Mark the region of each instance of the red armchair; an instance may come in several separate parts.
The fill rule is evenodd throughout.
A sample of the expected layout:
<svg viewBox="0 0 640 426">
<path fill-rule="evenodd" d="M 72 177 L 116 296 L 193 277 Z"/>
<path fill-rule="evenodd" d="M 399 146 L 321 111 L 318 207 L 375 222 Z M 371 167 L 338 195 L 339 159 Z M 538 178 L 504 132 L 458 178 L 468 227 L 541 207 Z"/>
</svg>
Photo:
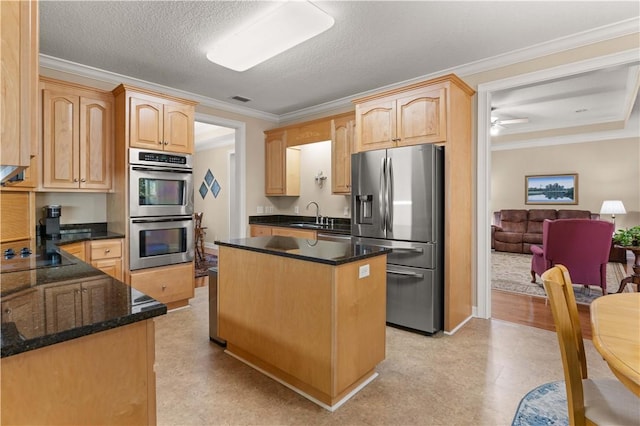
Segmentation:
<svg viewBox="0 0 640 426">
<path fill-rule="evenodd" d="M 560 219 L 556 220 L 544 220 L 543 225 L 543 248 L 535 245 L 531 246 L 532 257 L 531 266 L 532 283 L 536 283 L 536 274 L 541 276 L 546 270 L 558 264 L 566 266 L 575 284 L 600 286 L 604 296 L 606 293 L 606 270 L 614 227 L 613 223 L 597 220 L 573 219 Z"/>
</svg>

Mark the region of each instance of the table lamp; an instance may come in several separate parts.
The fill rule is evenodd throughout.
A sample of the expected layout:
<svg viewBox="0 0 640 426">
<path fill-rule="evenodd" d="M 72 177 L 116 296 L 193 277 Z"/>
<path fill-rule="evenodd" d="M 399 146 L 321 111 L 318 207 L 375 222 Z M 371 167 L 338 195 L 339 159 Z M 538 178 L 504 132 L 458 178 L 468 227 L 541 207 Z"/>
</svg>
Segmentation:
<svg viewBox="0 0 640 426">
<path fill-rule="evenodd" d="M 614 232 L 615 230 L 615 214 L 627 214 L 623 204 L 621 200 L 605 200 L 602 204 L 600 214 L 611 214 L 614 226 Z"/>
</svg>

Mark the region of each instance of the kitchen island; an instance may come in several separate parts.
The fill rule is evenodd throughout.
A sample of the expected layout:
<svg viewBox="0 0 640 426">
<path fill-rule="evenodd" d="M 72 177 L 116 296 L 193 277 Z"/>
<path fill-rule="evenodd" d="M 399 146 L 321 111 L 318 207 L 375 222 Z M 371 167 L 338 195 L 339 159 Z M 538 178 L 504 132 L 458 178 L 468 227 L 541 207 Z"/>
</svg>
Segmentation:
<svg viewBox="0 0 640 426">
<path fill-rule="evenodd" d="M 4 424 L 156 424 L 155 378 L 154 365 L 155 358 L 154 317 L 166 313 L 166 306 L 68 254 L 37 245 L 38 256 L 53 256 L 55 265 L 47 267 L 4 273 L 0 275 L 0 293 L 2 306 L 1 349 L 1 417 Z"/>
<path fill-rule="evenodd" d="M 260 237 L 215 242 L 219 247 L 218 272 L 218 336 L 227 341 L 227 352 L 332 412 L 378 375 L 374 367 L 385 358 L 386 262 L 387 248 L 339 242 L 311 240 L 279 236 Z"/>
</svg>

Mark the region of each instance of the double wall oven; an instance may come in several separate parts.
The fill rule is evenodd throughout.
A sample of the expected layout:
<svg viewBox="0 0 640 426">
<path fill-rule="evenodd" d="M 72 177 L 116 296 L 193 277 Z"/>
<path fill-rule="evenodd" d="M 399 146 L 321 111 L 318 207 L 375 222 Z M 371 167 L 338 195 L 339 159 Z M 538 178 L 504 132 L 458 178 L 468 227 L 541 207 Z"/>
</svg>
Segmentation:
<svg viewBox="0 0 640 426">
<path fill-rule="evenodd" d="M 193 189 L 192 156 L 188 154 L 171 153 L 129 148 L 129 189 L 130 263 L 130 270 L 148 268 L 192 261 L 194 257 L 193 231 Z"/>
</svg>

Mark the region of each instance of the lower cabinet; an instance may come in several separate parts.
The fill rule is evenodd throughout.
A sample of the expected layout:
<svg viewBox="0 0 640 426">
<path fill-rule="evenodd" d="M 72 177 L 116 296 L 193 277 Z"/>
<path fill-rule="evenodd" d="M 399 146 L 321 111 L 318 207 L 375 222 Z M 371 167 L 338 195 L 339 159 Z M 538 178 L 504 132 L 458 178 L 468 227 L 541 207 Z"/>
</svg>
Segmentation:
<svg viewBox="0 0 640 426">
<path fill-rule="evenodd" d="M 106 319 L 107 310 L 110 305 L 109 300 L 112 278 L 100 277 L 92 280 L 86 279 L 79 281 L 71 281 L 63 284 L 44 286 L 45 320 L 46 333 L 56 333 L 90 323 L 98 322 Z"/>
<path fill-rule="evenodd" d="M 63 245 L 61 249 L 70 254 L 83 261 L 86 261 L 86 242 L 82 241 L 83 242 L 77 242 Z"/>
<path fill-rule="evenodd" d="M 313 239 L 317 239 L 317 232 L 313 230 L 303 229 L 296 229 L 285 227 L 272 226 L 260 225 L 250 225 L 250 233 L 251 237 L 262 236 L 286 236 L 298 238 Z"/>
<path fill-rule="evenodd" d="M 194 296 L 194 266 L 193 262 L 134 271 L 130 271 L 130 286 L 140 291 L 167 305 L 167 309 L 171 309 L 188 305 L 188 300 Z"/>
<path fill-rule="evenodd" d="M 2 323 L 9 323 L 13 322 L 17 328 L 25 338 L 29 339 L 37 336 L 40 329 L 43 323 L 43 319 L 39 314 L 40 292 L 35 288 L 30 291 L 25 293 L 21 292 L 15 295 L 4 296 L 1 303 L 2 319 Z"/>
<path fill-rule="evenodd" d="M 122 239 L 111 239 L 109 240 L 99 240 L 88 242 L 88 255 L 92 266 L 119 280 L 123 281 L 122 257 L 123 259 L 122 248 Z"/>
<path fill-rule="evenodd" d="M 64 245 L 60 248 L 81 260 L 89 263 L 96 268 L 104 272 L 108 275 L 123 282 L 123 267 L 122 269 L 123 258 L 122 239 L 117 238 L 111 239 L 78 242 Z"/>
</svg>

